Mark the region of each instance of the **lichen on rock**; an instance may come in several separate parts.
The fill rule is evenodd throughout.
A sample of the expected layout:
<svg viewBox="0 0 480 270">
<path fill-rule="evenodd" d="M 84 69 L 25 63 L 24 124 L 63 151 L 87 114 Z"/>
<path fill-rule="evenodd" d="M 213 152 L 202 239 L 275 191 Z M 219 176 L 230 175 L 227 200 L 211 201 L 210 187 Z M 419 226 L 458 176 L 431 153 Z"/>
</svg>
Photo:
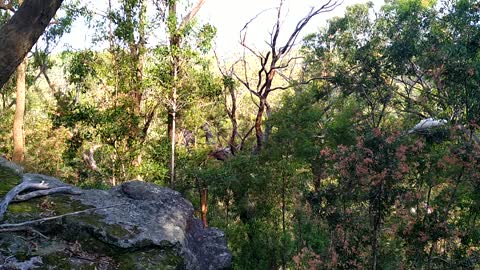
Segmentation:
<svg viewBox="0 0 480 270">
<path fill-rule="evenodd" d="M 0 263 L 5 261 L 0 269 L 9 269 L 6 258 L 20 266 L 23 261 L 32 268 L 42 269 L 229 269 L 231 264 L 231 254 L 227 248 L 224 232 L 214 228 L 204 228 L 199 220 L 194 215 L 193 205 L 176 191 L 149 183 L 138 181 L 124 183 L 109 190 L 84 190 L 78 195 L 55 194 L 10 205 L 2 222 L 14 223 L 42 217 L 58 215 L 91 208 L 101 208 L 91 213 L 68 216 L 33 226 L 34 231 L 25 230 L 13 232 L 0 232 Z M 55 178 L 37 174 L 22 174 L 19 169 L 0 158 L 0 195 L 3 196 L 23 178 L 35 182 L 43 181 L 53 186 L 61 186 L 68 185 Z M 113 205 L 119 206 L 106 209 L 101 209 Z"/>
</svg>

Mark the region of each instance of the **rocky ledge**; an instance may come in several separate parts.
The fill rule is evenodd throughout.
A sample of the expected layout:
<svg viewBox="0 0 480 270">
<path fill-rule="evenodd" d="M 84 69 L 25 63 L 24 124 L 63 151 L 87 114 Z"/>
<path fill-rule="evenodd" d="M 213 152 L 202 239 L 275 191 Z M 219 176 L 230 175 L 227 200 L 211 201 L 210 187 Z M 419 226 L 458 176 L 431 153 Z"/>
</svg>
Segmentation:
<svg viewBox="0 0 480 270">
<path fill-rule="evenodd" d="M 195 217 L 192 204 L 175 191 L 145 182 L 131 181 L 107 190 L 83 190 L 72 187 L 81 194 L 74 195 L 58 194 L 41 197 L 10 205 L 1 224 L 14 223 L 65 214 L 92 208 L 100 209 L 92 212 L 66 216 L 24 228 L 0 232 L 0 269 L 210 269 L 229 269 L 231 264 L 231 254 L 227 247 L 224 233 L 216 228 L 204 228 L 199 220 Z M 0 159 L 0 196 L 4 196 L 9 190 L 22 181 L 37 183 L 44 182 L 52 187 L 69 186 L 55 178 L 37 174 L 19 174 L 19 167 Z"/>
</svg>

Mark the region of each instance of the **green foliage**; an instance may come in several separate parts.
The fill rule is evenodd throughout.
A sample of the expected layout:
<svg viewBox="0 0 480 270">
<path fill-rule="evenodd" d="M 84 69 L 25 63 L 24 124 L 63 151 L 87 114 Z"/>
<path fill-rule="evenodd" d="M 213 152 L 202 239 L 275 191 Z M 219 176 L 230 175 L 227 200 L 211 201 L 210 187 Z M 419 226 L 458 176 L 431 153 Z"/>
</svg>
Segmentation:
<svg viewBox="0 0 480 270">
<path fill-rule="evenodd" d="M 69 75 L 68 80 L 71 84 L 83 85 L 87 79 L 91 76 L 95 76 L 95 66 L 96 56 L 94 52 L 89 50 L 85 50 L 77 53 L 74 53 L 70 61 L 69 67 L 67 71 Z"/>
<path fill-rule="evenodd" d="M 34 171 L 61 176 L 80 186 L 104 188 L 136 177 L 162 185 L 169 185 L 170 142 L 167 133 L 167 115 L 172 109 L 173 88 L 177 93 L 177 181 L 174 186 L 193 202 L 197 215 L 201 215 L 201 192 L 208 191 L 208 223 L 226 231 L 236 269 L 475 269 L 479 257 L 480 165 L 479 133 L 480 101 L 479 3 L 471 0 L 446 1 L 390 0 L 374 17 L 371 3 L 349 7 L 345 15 L 330 20 L 325 28 L 306 38 L 302 50 L 305 60 L 305 79 L 313 79 L 307 84 L 297 86 L 272 100 L 272 113 L 265 122 L 271 129 L 263 150 L 252 155 L 249 148 L 254 136 L 243 137 L 251 127 L 255 116 L 248 112 L 252 97 L 244 93 L 233 75 L 218 77 L 208 55 L 216 30 L 213 25 L 198 25 L 193 20 L 180 30 L 177 14 L 166 18 L 156 11 L 155 18 L 143 19 L 146 6 L 139 0 L 124 0 L 103 18 L 98 33 L 108 33 L 98 39 L 110 42 L 107 50 L 66 52 L 54 61 L 45 50 L 36 51 L 30 70 L 54 70 L 63 65 L 67 85 L 56 90 L 53 96 L 39 86 L 28 95 L 27 126 L 27 167 Z M 14 81 L 2 90 L 0 113 L 0 153 L 11 153 L 10 125 L 13 117 Z M 230 90 L 236 94 L 238 132 L 244 141 L 243 150 L 238 149 L 224 161 L 215 160 L 214 152 L 227 145 L 231 133 Z M 151 45 L 150 30 L 161 26 L 166 30 L 165 39 L 178 38 L 179 43 L 169 46 L 162 44 Z M 408 132 L 414 125 L 428 117 L 448 120 L 445 125 L 419 132 Z M 66 31 L 77 14 L 88 17 L 90 13 L 82 9 L 68 13 L 64 25 L 51 29 L 54 36 Z M 206 125 L 214 137 L 215 144 L 206 144 Z M 95 160 L 96 170 L 88 161 L 89 156 Z M 173 76 L 173 67 L 178 64 L 178 75 Z"/>
</svg>

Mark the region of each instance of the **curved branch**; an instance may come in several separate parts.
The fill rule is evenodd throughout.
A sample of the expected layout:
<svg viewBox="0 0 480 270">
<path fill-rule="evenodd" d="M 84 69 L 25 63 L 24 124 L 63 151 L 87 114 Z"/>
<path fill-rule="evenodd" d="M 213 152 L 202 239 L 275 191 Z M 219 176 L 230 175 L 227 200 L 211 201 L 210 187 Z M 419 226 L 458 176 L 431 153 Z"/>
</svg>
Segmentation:
<svg viewBox="0 0 480 270">
<path fill-rule="evenodd" d="M 207 0 L 199 0 L 195 6 L 192 9 L 183 19 L 178 29 L 182 29 L 194 18 L 206 1 Z"/>
<path fill-rule="evenodd" d="M 48 189 L 50 188 L 48 184 L 44 182 L 39 183 L 23 182 L 22 183 L 16 186 L 6 194 L 3 200 L 1 201 L 0 206 L 0 221 L 3 220 L 4 215 L 10 202 L 20 193 L 23 191 L 30 189 Z"/>
<path fill-rule="evenodd" d="M 20 202 L 29 200 L 36 197 L 45 196 L 58 193 L 67 194 L 78 195 L 82 194 L 82 192 L 78 190 L 76 190 L 72 187 L 68 186 L 61 186 L 63 187 L 59 187 L 48 189 L 42 190 L 38 190 L 25 194 L 21 195 L 17 195 L 12 202 Z"/>
</svg>

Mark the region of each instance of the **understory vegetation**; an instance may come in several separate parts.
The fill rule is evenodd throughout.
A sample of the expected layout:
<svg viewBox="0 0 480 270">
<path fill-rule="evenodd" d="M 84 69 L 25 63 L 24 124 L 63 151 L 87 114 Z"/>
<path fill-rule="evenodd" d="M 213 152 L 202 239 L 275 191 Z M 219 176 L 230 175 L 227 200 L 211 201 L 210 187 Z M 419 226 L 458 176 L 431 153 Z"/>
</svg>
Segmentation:
<svg viewBox="0 0 480 270">
<path fill-rule="evenodd" d="M 54 176 L 81 187 L 108 188 L 128 180 L 140 179 L 178 190 L 191 201 L 205 225 L 217 227 L 226 232 L 234 269 L 480 269 L 480 2 L 473 0 L 390 0 L 377 10 L 369 2 L 348 7 L 344 15 L 331 19 L 316 33 L 309 34 L 296 47 L 298 33 L 288 33 L 275 23 L 267 50 L 257 52 L 243 40 L 245 52 L 239 59 L 224 62 L 212 49 L 217 29 L 214 25 L 198 23 L 195 19 L 197 5 L 181 2 L 191 11 L 183 14 L 175 1 L 122 0 L 108 6 L 102 17 L 74 0 L 63 6 L 56 23 L 50 26 L 42 41 L 28 57 L 26 104 L 24 123 L 24 159 L 19 161 L 27 170 Z M 12 130 L 15 112 L 17 75 L 0 92 L 0 153 L 11 159 L 14 155 Z M 73 21 L 79 18 L 95 30 L 98 47 L 85 50 L 66 50 L 52 54 L 52 49 L 65 32 L 69 32 Z M 279 22 L 286 11 L 280 6 L 272 16 Z M 8 20 L 12 12 L 0 10 L 0 21 Z M 292 43 L 281 43 L 275 35 L 294 38 Z M 336 1 L 325 1 L 334 9 Z M 251 25 L 247 22 L 243 38 Z M 303 19 L 318 15 L 310 13 Z"/>
</svg>

